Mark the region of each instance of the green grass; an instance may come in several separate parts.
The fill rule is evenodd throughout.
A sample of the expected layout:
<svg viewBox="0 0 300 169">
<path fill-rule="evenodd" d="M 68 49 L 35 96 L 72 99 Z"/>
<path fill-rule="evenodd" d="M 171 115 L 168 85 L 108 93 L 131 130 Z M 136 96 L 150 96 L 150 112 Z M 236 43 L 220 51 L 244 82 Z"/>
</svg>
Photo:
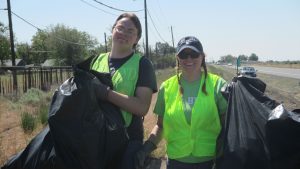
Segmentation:
<svg viewBox="0 0 300 169">
<path fill-rule="evenodd" d="M 207 67 L 209 72 L 216 74 L 220 76 L 224 79 L 229 83 L 233 78 L 234 77 L 236 76 L 236 70 L 234 69 L 227 69 L 222 66 L 220 66 L 208 65 Z"/>
<path fill-rule="evenodd" d="M 167 69 L 162 69 L 156 70 L 157 85 L 158 83 L 159 85 L 164 81 L 171 77 L 172 76 L 176 74 L 176 72 L 175 68 L 165 68 Z"/>
</svg>

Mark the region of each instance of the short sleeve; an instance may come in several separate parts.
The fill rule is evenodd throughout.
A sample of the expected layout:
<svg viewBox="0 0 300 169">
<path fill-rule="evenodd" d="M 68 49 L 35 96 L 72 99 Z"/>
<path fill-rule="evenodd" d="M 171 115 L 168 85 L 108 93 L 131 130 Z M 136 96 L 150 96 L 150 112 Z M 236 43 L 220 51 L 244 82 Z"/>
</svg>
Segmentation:
<svg viewBox="0 0 300 169">
<path fill-rule="evenodd" d="M 224 97 L 221 92 L 222 87 L 227 85 L 227 83 L 223 78 L 219 78 L 216 85 L 215 90 L 215 98 L 216 104 L 218 108 L 218 110 L 220 114 L 221 115 L 227 111 L 228 103 L 226 99 Z"/>
<path fill-rule="evenodd" d="M 165 107 L 164 92 L 164 85 L 162 85 L 165 83 L 161 83 L 163 84 L 160 86 L 159 92 L 158 90 L 157 100 L 153 111 L 156 115 L 161 116 L 163 117 L 164 115 Z"/>
<path fill-rule="evenodd" d="M 139 66 L 139 72 L 137 84 L 136 86 L 139 87 L 150 87 L 148 88 L 152 89 L 153 93 L 156 93 L 157 91 L 157 85 L 155 72 L 152 64 L 151 61 L 144 56 L 143 56 L 140 61 Z"/>
</svg>

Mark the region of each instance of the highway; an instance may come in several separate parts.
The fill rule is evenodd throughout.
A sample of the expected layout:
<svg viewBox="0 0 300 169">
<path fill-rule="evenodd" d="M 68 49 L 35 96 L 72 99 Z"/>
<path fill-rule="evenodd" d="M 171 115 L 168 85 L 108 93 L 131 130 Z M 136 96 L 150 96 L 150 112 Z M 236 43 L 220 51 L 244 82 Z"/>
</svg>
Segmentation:
<svg viewBox="0 0 300 169">
<path fill-rule="evenodd" d="M 254 67 L 256 69 L 258 74 L 261 73 L 273 75 L 279 76 L 292 78 L 299 79 L 300 79 L 300 69 L 284 68 L 269 67 L 257 66 L 251 66 Z M 223 65 L 229 68 L 236 69 L 236 67 L 235 66 L 231 66 Z M 242 65 L 241 67 L 243 67 Z"/>
<path fill-rule="evenodd" d="M 257 71 L 257 73 L 262 73 L 274 75 L 279 76 L 288 77 L 298 79 L 300 79 L 300 69 L 283 68 L 267 67 L 253 66 Z"/>
</svg>

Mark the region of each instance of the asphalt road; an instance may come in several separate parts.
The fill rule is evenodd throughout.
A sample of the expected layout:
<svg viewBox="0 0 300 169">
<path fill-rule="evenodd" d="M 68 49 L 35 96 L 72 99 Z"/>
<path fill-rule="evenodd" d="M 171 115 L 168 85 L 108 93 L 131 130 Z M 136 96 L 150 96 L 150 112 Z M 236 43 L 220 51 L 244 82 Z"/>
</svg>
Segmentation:
<svg viewBox="0 0 300 169">
<path fill-rule="evenodd" d="M 288 77 L 298 79 L 300 79 L 300 69 L 283 68 L 266 67 L 254 66 L 257 71 L 257 73 L 262 73 L 274 75 L 279 76 Z"/>
<path fill-rule="evenodd" d="M 257 71 L 257 73 L 261 73 L 273 75 L 278 76 L 287 77 L 291 78 L 300 79 L 300 69 L 283 68 L 268 67 L 254 66 L 253 66 Z M 227 66 L 226 64 L 226 67 L 235 69 L 235 67 L 233 66 Z"/>
</svg>

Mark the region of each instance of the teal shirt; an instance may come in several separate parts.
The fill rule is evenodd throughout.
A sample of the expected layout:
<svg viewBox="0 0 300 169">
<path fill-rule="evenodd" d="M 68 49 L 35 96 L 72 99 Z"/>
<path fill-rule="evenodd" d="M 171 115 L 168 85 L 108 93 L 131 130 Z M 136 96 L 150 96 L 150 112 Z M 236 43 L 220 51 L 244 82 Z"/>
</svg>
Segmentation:
<svg viewBox="0 0 300 169">
<path fill-rule="evenodd" d="M 183 79 L 181 80 L 181 84 L 184 90 L 184 91 L 183 95 L 185 116 L 188 123 L 189 125 L 191 121 L 191 112 L 198 93 L 200 85 L 200 77 L 197 81 L 189 82 Z M 225 113 L 227 109 L 227 105 L 228 105 L 226 100 L 221 93 L 221 88 L 228 83 L 224 79 L 220 78 L 218 79 L 215 89 L 215 100 L 218 110 L 219 114 Z M 159 90 L 156 103 L 154 110 L 154 113 L 158 115 L 159 116 L 164 116 L 165 105 L 164 96 L 164 86 L 162 85 Z M 183 162 L 190 163 L 197 163 L 207 161 L 212 159 L 215 157 L 201 157 L 201 158 L 193 156 L 187 156 L 189 157 L 184 157 L 176 160 Z"/>
</svg>

